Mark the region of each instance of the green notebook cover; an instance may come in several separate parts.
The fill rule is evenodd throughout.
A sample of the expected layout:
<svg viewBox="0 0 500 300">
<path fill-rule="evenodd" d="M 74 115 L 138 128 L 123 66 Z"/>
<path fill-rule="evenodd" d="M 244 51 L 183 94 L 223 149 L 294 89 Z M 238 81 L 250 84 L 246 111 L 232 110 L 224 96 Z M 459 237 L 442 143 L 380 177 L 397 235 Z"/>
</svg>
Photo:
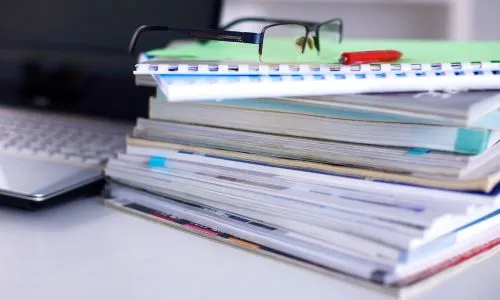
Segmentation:
<svg viewBox="0 0 500 300">
<path fill-rule="evenodd" d="M 397 50 L 403 53 L 403 57 L 397 63 L 442 63 L 492 61 L 500 61 L 500 42 L 490 41 L 469 41 L 417 40 L 347 40 L 337 45 L 328 45 L 330 55 L 319 57 L 315 51 L 306 50 L 306 53 L 300 55 L 295 51 L 294 39 L 282 39 L 276 38 L 271 40 L 267 40 L 264 46 L 266 53 L 276 53 L 272 56 L 267 55 L 265 63 L 281 63 L 306 62 L 315 63 L 338 63 L 339 56 L 344 52 L 374 50 Z M 144 53 L 147 59 L 216 61 L 239 61 L 259 63 L 258 50 L 258 45 L 226 42 L 211 42 L 204 44 L 195 42 L 168 48 L 152 50 Z"/>
</svg>

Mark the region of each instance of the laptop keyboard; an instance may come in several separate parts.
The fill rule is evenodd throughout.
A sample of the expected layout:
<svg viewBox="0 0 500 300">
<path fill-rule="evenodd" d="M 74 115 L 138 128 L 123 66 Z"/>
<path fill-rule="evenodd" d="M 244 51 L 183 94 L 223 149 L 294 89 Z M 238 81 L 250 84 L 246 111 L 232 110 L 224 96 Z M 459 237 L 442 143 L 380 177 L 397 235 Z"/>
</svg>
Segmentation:
<svg viewBox="0 0 500 300">
<path fill-rule="evenodd" d="M 125 146 L 125 138 L 128 133 L 125 126 L 115 126 L 111 123 L 87 121 L 83 119 L 75 120 L 69 117 L 50 116 L 46 114 L 41 116 L 30 113 L 6 113 L 3 109 L 0 113 L 0 153 L 5 152 L 34 156 L 89 165 L 103 165 L 109 157 L 123 150 Z"/>
</svg>

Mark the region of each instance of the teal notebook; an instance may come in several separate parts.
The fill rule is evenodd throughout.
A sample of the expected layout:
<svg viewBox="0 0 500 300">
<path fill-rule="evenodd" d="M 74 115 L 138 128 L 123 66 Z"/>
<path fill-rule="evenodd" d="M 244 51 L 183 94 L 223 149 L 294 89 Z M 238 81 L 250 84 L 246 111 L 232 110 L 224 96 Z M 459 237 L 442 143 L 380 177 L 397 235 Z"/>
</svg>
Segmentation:
<svg viewBox="0 0 500 300">
<path fill-rule="evenodd" d="M 382 112 L 376 109 L 380 107 L 359 106 L 355 108 L 346 106 L 347 102 L 354 103 L 357 98 L 364 99 L 372 98 L 381 103 L 388 99 L 412 101 L 417 102 L 414 97 L 417 93 L 388 94 L 378 95 L 350 95 L 345 102 L 333 102 L 338 99 L 343 101 L 343 98 L 332 98 L 333 101 L 308 101 L 308 98 L 273 98 L 251 99 L 231 99 L 215 101 L 211 100 L 197 101 L 191 103 L 225 106 L 234 108 L 275 111 L 350 120 L 356 120 L 399 123 L 428 124 L 446 126 L 468 127 L 476 129 L 485 129 L 500 130 L 500 92 L 480 92 L 476 97 L 479 101 L 461 104 L 462 106 L 471 105 L 479 106 L 482 102 L 486 103 L 483 113 L 473 120 L 446 117 L 451 115 L 450 108 L 442 104 L 445 100 L 428 95 L 426 100 L 423 96 L 418 98 L 418 102 L 423 103 L 437 101 L 430 108 L 427 114 L 416 114 L 414 109 L 410 112 L 405 112 L 401 102 L 391 104 L 399 105 Z M 169 101 L 157 86 L 156 91 L 156 100 Z M 459 110 L 452 100 L 447 102 L 456 110 L 454 115 L 459 116 Z M 474 98 L 474 93 L 463 93 Z M 432 111 L 432 107 L 440 111 Z M 455 99 L 450 96 L 450 100 Z"/>
<path fill-rule="evenodd" d="M 276 99 L 256 99 L 212 101 L 200 101 L 185 103 L 170 103 L 166 101 L 161 91 L 157 91 L 157 97 L 150 107 L 150 118 L 161 119 L 203 125 L 264 132 L 274 134 L 297 135 L 305 137 L 336 140 L 336 134 L 342 129 L 348 129 L 352 134 L 346 132 L 347 138 L 343 141 L 356 142 L 354 136 L 365 127 L 376 131 L 377 126 L 381 132 L 376 134 L 391 139 L 390 129 L 395 130 L 395 125 L 406 131 L 401 138 L 409 142 L 380 141 L 374 144 L 407 147 L 420 147 L 419 141 L 425 142 L 425 148 L 473 155 L 480 154 L 500 140 L 500 111 L 494 111 L 477 120 L 469 127 L 453 125 L 444 120 L 400 115 L 396 113 L 386 113 L 360 109 L 354 109 L 293 101 Z M 440 136 L 450 142 L 439 141 L 440 146 L 432 146 L 436 136 Z M 309 127 L 298 131 L 294 126 L 306 126 L 298 124 L 300 120 Z M 288 124 L 287 128 L 279 125 L 279 132 L 272 129 L 279 123 Z M 370 136 L 357 142 L 370 144 Z M 313 134 L 312 127 L 317 135 L 313 136 L 307 134 Z M 258 124 L 248 120 L 259 120 Z M 415 135 L 412 139 L 412 131 Z M 305 133 L 296 134 L 300 131 Z"/>
</svg>

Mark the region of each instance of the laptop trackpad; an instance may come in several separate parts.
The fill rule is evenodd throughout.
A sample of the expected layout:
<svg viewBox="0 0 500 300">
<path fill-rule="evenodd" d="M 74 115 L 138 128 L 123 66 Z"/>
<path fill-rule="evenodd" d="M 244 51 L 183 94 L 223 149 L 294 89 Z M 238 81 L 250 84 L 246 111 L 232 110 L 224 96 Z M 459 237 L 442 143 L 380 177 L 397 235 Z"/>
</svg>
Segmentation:
<svg viewBox="0 0 500 300">
<path fill-rule="evenodd" d="M 16 196 L 17 195 L 32 198 L 40 198 L 49 197 L 53 194 L 62 192 L 70 188 L 80 186 L 90 181 L 101 178 L 102 170 L 95 168 L 91 169 L 69 164 L 37 159 L 33 158 L 5 155 L 0 155 L 0 190 Z"/>
</svg>

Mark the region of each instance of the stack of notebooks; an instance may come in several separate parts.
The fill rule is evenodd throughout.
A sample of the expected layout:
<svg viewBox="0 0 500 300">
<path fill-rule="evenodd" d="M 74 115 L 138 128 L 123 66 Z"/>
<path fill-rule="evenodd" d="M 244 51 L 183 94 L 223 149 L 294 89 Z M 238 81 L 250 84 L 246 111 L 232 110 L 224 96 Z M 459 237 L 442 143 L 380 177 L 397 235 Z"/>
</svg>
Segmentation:
<svg viewBox="0 0 500 300">
<path fill-rule="evenodd" d="M 149 119 L 138 119 L 133 134 L 127 138 L 127 150 L 108 162 L 105 173 L 109 179 L 107 205 L 240 247 L 324 272 L 393 290 L 411 287 L 466 265 L 472 258 L 493 253 L 500 243 L 500 64 L 486 53 L 478 54 L 478 61 L 456 63 L 449 61 L 349 66 L 329 65 L 266 64 L 200 55 L 198 62 L 192 58 L 215 45 L 185 46 L 142 54 L 135 72 L 138 84 L 156 86 L 156 94 L 149 99 Z M 179 60 L 178 53 L 189 53 L 189 60 Z"/>
</svg>

